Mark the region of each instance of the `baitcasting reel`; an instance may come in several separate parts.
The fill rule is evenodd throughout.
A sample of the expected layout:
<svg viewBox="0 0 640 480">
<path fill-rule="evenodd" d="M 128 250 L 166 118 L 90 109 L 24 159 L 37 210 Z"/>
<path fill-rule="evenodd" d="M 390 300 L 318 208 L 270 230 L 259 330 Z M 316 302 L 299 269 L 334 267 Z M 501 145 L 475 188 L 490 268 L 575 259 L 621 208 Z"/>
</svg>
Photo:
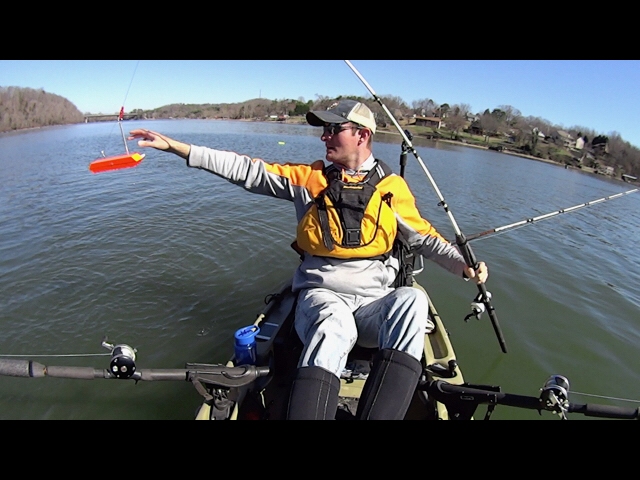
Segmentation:
<svg viewBox="0 0 640 480">
<path fill-rule="evenodd" d="M 543 403 L 546 410 L 552 411 L 559 414 L 562 419 L 567 419 L 566 414 L 568 410 L 569 406 L 568 394 L 569 390 L 569 382 L 566 377 L 559 375 L 552 375 L 547 380 L 541 390 L 540 399 Z"/>
<path fill-rule="evenodd" d="M 110 350 L 111 352 L 111 359 L 109 369 L 111 374 L 120 379 L 127 379 L 133 376 L 136 370 L 135 361 L 135 353 L 137 350 L 132 348 L 125 344 L 115 345 L 108 343 L 106 337 L 102 342 L 102 346 Z"/>
</svg>

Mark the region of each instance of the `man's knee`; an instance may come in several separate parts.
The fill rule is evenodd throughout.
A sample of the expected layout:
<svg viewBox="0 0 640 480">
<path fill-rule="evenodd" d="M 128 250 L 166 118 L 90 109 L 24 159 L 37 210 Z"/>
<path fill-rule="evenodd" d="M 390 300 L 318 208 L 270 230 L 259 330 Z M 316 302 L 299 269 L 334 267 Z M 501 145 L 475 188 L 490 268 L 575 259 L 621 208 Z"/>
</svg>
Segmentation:
<svg viewBox="0 0 640 480">
<path fill-rule="evenodd" d="M 419 360 L 423 352 L 425 335 L 433 329 L 433 324 L 429 318 L 429 301 L 424 292 L 413 287 L 400 287 L 394 292 L 395 298 L 381 332 L 381 348 L 387 348 L 396 349 L 410 354 Z"/>
<path fill-rule="evenodd" d="M 429 302 L 428 298 L 424 292 L 418 288 L 410 287 L 405 287 L 396 288 L 394 292 L 396 297 L 399 301 L 406 302 L 410 305 L 414 306 L 418 309 L 426 311 L 428 310 Z"/>
<path fill-rule="evenodd" d="M 351 311 L 342 300 L 321 292 L 313 292 L 303 298 L 296 311 L 295 328 L 303 344 L 303 351 L 299 363 L 299 367 L 314 366 L 323 368 L 339 376 L 346 362 L 347 355 L 355 343 L 358 335 L 357 327 Z"/>
</svg>

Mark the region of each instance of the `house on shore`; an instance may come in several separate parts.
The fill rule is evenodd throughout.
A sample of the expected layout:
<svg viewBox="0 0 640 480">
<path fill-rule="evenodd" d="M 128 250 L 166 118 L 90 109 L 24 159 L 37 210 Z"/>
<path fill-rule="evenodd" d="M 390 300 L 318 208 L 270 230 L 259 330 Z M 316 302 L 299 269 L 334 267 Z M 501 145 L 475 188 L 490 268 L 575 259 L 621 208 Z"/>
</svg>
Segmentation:
<svg viewBox="0 0 640 480">
<path fill-rule="evenodd" d="M 439 129 L 445 125 L 440 117 L 427 117 L 415 116 L 415 126 L 421 126 L 430 127 L 435 129 Z"/>
<path fill-rule="evenodd" d="M 571 135 L 567 132 L 563 130 L 557 130 L 553 137 L 555 142 L 566 148 L 570 148 L 576 145 L 575 141 Z"/>
</svg>

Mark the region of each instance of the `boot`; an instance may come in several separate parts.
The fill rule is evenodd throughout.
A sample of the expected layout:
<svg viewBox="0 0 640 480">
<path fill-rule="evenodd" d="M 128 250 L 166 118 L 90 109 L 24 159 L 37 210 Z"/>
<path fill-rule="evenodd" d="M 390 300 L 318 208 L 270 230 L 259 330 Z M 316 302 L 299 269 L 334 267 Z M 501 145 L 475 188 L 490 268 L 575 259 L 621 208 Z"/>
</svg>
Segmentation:
<svg viewBox="0 0 640 480">
<path fill-rule="evenodd" d="M 336 375 L 320 367 L 311 366 L 299 368 L 291 390 L 287 415 L 287 420 L 334 420 L 337 411 L 340 380 Z"/>
<path fill-rule="evenodd" d="M 359 401 L 356 418 L 360 420 L 403 420 L 408 409 L 422 371 L 422 364 L 409 354 L 393 349 L 383 349 L 376 353 L 372 368 L 366 381 Z"/>
</svg>

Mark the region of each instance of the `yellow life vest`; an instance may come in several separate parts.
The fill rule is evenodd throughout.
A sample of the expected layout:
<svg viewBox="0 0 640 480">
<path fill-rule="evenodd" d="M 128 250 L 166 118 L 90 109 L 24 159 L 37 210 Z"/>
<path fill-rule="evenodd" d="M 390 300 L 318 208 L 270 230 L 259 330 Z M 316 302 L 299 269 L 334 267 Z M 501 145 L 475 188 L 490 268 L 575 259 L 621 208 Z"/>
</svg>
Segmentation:
<svg viewBox="0 0 640 480">
<path fill-rule="evenodd" d="M 334 165 L 327 166 L 323 172 L 329 184 L 317 197 L 298 225 L 296 242 L 301 249 L 313 255 L 346 259 L 365 258 L 383 258 L 391 253 L 397 231 L 397 221 L 391 206 L 391 193 L 382 194 L 376 186 L 384 176 L 391 174 L 391 169 L 380 160 L 360 182 L 345 182 L 339 178 L 340 173 Z"/>
</svg>

